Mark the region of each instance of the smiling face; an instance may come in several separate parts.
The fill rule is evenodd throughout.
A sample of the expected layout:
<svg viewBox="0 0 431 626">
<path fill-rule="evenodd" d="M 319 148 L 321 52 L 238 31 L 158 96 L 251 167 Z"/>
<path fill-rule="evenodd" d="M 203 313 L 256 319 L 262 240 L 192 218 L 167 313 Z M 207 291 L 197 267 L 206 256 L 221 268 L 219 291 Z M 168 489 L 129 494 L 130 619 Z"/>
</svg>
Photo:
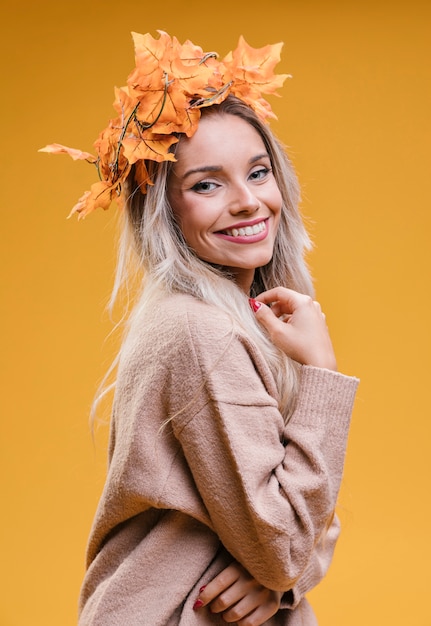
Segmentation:
<svg viewBox="0 0 431 626">
<path fill-rule="evenodd" d="M 168 183 L 168 198 L 187 243 L 202 260 L 224 267 L 230 271 L 241 288 L 248 294 L 256 268 L 265 265 L 271 260 L 281 212 L 282 200 L 280 192 L 272 172 L 270 158 L 261 136 L 249 123 L 237 116 L 229 114 L 216 114 L 201 118 L 197 132 L 190 138 L 183 137 L 176 152 L 177 161 L 174 165 Z"/>
</svg>

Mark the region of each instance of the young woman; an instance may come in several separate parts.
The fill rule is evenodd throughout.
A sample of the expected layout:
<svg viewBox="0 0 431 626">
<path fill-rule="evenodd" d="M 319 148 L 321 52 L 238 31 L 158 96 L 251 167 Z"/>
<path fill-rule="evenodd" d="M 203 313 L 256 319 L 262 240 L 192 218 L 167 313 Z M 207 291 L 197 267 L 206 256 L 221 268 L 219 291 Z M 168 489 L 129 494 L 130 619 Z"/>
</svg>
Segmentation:
<svg viewBox="0 0 431 626">
<path fill-rule="evenodd" d="M 298 185 L 288 158 L 265 122 L 269 107 L 243 87 L 256 84 L 256 55 L 267 59 L 268 48 L 253 52 L 241 39 L 239 49 L 220 63 L 193 46 L 197 63 L 190 67 L 190 41 L 178 53 L 171 44 L 169 72 L 162 54 L 146 56 L 150 36 L 135 36 L 137 67 L 128 81 L 130 103 L 123 93 L 117 99 L 120 118 L 99 137 L 97 163 L 104 185 L 86 193 L 74 209 L 84 214 L 120 190 L 124 203 L 118 286 L 132 253 L 144 277 L 119 355 L 111 429 L 108 475 L 91 533 L 87 569 L 80 600 L 80 625 L 213 626 L 217 624 L 313 626 L 317 623 L 304 595 L 325 576 L 340 528 L 334 512 L 341 479 L 349 421 L 358 380 L 336 372 L 336 362 L 324 315 L 313 297 L 312 284 L 302 255 L 309 242 L 298 212 Z M 178 107 L 163 118 L 167 101 L 175 101 L 169 74 L 179 57 L 183 74 L 211 70 L 204 78 L 206 92 L 194 83 L 192 96 L 182 85 L 177 90 L 188 94 L 186 108 L 189 118 L 200 112 L 191 132 L 178 129 L 162 138 L 148 135 L 179 116 Z M 164 104 L 146 126 L 136 115 L 150 96 L 141 86 L 150 66 L 162 69 Z M 132 158 L 131 144 L 141 155 L 143 136 L 147 148 L 151 141 L 171 141 L 163 158 Z M 216 75 L 221 84 L 213 85 L 208 77 Z M 52 151 L 78 152 L 57 146 Z M 244 61 L 253 57 L 252 69 Z M 78 157 L 93 160 L 86 152 Z"/>
</svg>

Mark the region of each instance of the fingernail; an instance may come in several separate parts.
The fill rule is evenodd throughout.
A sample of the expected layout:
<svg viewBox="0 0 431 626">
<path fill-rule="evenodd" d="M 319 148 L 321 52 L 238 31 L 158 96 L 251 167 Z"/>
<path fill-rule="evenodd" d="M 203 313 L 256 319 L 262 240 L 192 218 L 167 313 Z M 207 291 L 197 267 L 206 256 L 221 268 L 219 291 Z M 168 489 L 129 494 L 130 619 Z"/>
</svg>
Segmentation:
<svg viewBox="0 0 431 626">
<path fill-rule="evenodd" d="M 199 590 L 199 593 L 201 593 L 205 590 L 206 586 L 207 585 L 203 585 Z"/>
<path fill-rule="evenodd" d="M 194 604 L 193 606 L 193 610 L 196 610 L 202 607 L 203 605 L 203 601 L 201 599 L 197 599 Z"/>
<path fill-rule="evenodd" d="M 259 302 L 253 298 L 249 298 L 249 302 L 251 309 L 252 307 L 253 312 L 257 312 L 262 305 L 263 304 Z"/>
</svg>

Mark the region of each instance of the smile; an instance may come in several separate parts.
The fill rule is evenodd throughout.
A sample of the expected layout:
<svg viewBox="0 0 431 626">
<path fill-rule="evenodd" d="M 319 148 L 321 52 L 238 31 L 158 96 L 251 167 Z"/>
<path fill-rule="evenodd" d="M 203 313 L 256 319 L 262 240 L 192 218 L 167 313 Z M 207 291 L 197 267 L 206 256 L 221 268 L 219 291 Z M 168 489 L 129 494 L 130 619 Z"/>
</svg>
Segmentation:
<svg viewBox="0 0 431 626">
<path fill-rule="evenodd" d="M 214 234 L 218 237 L 236 244 L 253 244 L 265 239 L 268 234 L 268 225 L 267 227 L 268 218 L 260 221 L 252 225 L 248 225 L 244 224 L 217 232 Z"/>
<path fill-rule="evenodd" d="M 262 221 L 252 226 L 249 226 L 238 228 L 227 229 L 223 232 L 229 236 L 233 237 L 244 236 L 251 236 L 256 235 L 264 231 L 266 227 L 265 228 L 265 223 L 266 222 Z"/>
</svg>

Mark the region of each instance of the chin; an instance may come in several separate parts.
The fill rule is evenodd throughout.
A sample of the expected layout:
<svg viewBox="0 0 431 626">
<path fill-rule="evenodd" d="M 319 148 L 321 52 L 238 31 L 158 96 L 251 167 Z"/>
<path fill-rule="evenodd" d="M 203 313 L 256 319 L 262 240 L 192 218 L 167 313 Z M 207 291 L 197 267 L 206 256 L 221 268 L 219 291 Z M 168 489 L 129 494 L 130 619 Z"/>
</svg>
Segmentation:
<svg viewBox="0 0 431 626">
<path fill-rule="evenodd" d="M 252 269 L 257 269 L 261 267 L 266 266 L 271 260 L 273 255 L 271 254 L 259 256 L 259 258 L 254 260 L 254 263 L 249 267 Z"/>
</svg>

